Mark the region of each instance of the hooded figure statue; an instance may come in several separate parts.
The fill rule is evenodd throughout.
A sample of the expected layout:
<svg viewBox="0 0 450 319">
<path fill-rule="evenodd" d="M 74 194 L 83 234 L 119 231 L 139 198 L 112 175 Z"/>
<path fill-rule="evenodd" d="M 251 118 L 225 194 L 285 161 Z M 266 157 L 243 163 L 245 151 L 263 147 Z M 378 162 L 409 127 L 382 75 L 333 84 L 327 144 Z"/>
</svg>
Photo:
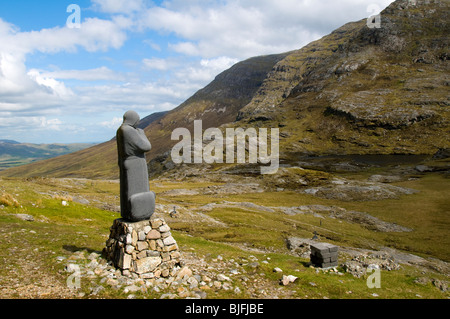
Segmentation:
<svg viewBox="0 0 450 319">
<path fill-rule="evenodd" d="M 127 111 L 123 117 L 123 123 L 117 131 L 116 135 L 118 154 L 118 163 L 120 170 L 120 198 L 121 214 L 122 218 L 135 222 L 142 220 L 149 219 L 153 213 L 155 208 L 155 193 L 149 190 L 149 185 L 147 165 L 145 153 L 151 150 L 151 145 L 143 130 L 136 127 L 141 117 L 134 111 Z"/>
</svg>

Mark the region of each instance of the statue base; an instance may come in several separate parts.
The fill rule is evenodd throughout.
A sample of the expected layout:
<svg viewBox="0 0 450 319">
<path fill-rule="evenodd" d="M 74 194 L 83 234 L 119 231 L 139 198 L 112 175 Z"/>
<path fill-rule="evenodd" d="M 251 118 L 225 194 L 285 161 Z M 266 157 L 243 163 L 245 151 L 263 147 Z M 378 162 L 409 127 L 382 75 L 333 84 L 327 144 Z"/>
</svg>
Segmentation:
<svg viewBox="0 0 450 319">
<path fill-rule="evenodd" d="M 180 266 L 181 260 L 181 255 L 177 244 L 175 240 L 171 235 L 170 228 L 162 218 L 157 218 L 135 222 L 128 221 L 124 219 L 120 218 L 114 221 L 110 231 L 110 235 L 103 250 L 103 254 L 106 259 L 112 261 L 115 267 L 121 269 L 123 275 L 130 275 L 134 273 L 143 278 L 167 277 L 172 276 L 175 271 L 175 266 Z"/>
</svg>

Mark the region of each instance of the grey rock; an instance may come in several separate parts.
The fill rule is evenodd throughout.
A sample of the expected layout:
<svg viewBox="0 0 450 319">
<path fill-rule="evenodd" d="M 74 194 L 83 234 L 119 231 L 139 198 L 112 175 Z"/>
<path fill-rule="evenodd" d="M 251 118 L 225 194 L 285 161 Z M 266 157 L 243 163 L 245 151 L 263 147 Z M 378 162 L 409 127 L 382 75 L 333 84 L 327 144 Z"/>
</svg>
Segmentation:
<svg viewBox="0 0 450 319">
<path fill-rule="evenodd" d="M 104 289 L 104 287 L 99 285 L 100 286 L 96 286 L 91 289 L 91 295 L 97 295 L 100 291 Z"/>
<path fill-rule="evenodd" d="M 34 217 L 28 214 L 15 214 L 14 216 L 22 220 L 27 221 L 34 221 Z"/>
<path fill-rule="evenodd" d="M 439 280 L 437 279 L 433 279 L 432 281 L 433 285 L 439 289 L 443 292 L 447 292 L 448 290 L 448 282 Z"/>
<path fill-rule="evenodd" d="M 88 257 L 89 260 L 93 260 L 99 258 L 100 256 L 100 254 L 93 252 L 92 252 Z"/>
<path fill-rule="evenodd" d="M 217 277 L 218 280 L 221 281 L 231 281 L 231 279 L 229 277 L 222 274 L 218 274 Z"/>
<path fill-rule="evenodd" d="M 252 268 L 257 268 L 261 265 L 257 262 L 253 262 L 248 265 Z"/>
<path fill-rule="evenodd" d="M 137 286 L 133 284 L 134 285 L 130 285 L 124 288 L 124 293 L 136 292 L 140 290 L 140 287 Z"/>
<path fill-rule="evenodd" d="M 189 283 L 190 287 L 190 289 L 193 289 L 198 287 L 198 283 L 199 283 L 197 279 L 193 276 L 188 278 L 187 283 Z"/>
<path fill-rule="evenodd" d="M 77 196 L 73 197 L 73 202 L 76 202 L 81 204 L 86 205 L 90 203 L 90 201 L 85 198 Z"/>
<path fill-rule="evenodd" d="M 419 172 L 431 172 L 433 169 L 425 165 L 418 165 L 414 168 Z"/>
</svg>

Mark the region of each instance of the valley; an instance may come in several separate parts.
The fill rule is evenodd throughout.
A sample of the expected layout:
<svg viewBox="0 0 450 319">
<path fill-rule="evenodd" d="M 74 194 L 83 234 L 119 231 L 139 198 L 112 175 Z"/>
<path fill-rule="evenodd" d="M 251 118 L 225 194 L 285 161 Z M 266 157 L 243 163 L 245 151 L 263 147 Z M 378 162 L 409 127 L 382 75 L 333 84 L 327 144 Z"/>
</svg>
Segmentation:
<svg viewBox="0 0 450 319">
<path fill-rule="evenodd" d="M 10 298 L 209 299 L 277 299 L 449 299 L 450 251 L 449 178 L 450 156 L 448 33 L 449 2 L 396 0 L 383 10 L 381 28 L 368 28 L 366 19 L 347 23 L 329 34 L 297 50 L 283 53 L 253 57 L 235 64 L 174 109 L 142 116 L 140 124 L 153 147 L 146 157 L 151 190 L 156 193 L 156 217 L 164 217 L 179 247 L 183 262 L 174 277 L 138 278 L 122 274 L 101 256 L 113 222 L 120 214 L 118 157 L 115 139 L 67 154 L 37 161 L 33 151 L 50 157 L 50 145 L 18 155 L 8 154 L 0 158 L 0 226 L 0 298 Z M 242 162 L 229 155 L 222 139 L 203 135 L 209 129 L 214 129 L 215 137 L 225 137 L 227 132 L 251 129 L 259 132 L 276 132 L 277 143 L 269 145 L 278 151 L 275 174 L 261 174 L 264 161 L 250 161 L 257 151 L 242 141 Z M 338 267 L 319 269 L 310 264 L 310 244 L 317 241 L 339 246 Z M 172 148 L 191 154 L 192 145 L 208 156 L 208 160 L 200 156 L 191 163 L 171 156 Z M 380 289 L 368 285 L 373 270 L 382 277 Z M 180 143 L 171 135 L 180 130 L 188 143 Z M 69 279 L 80 279 L 79 288 L 69 287 Z M 0 146 L 16 147 L 15 141 L 3 141 Z M 220 141 L 219 147 L 205 151 L 212 143 Z"/>
<path fill-rule="evenodd" d="M 94 146 L 96 143 L 84 143 L 62 144 L 43 144 L 21 143 L 10 140 L 0 140 L 0 171 L 13 167 L 20 166 L 41 160 L 56 157 L 62 155 L 71 153 Z"/>
<path fill-rule="evenodd" d="M 149 187 L 157 193 L 157 210 L 154 216 L 163 217 L 170 226 L 181 251 L 184 264 L 198 280 L 202 278 L 197 286 L 181 281 L 174 283 L 161 278 L 142 280 L 122 276 L 100 256 L 113 220 L 119 217 L 119 180 L 97 180 L 77 178 L 1 178 L 2 203 L 0 207 L 1 239 L 1 259 L 0 290 L 5 297 L 24 298 L 202 298 L 448 298 L 449 255 L 448 174 L 438 168 L 448 164 L 448 158 L 411 164 L 363 167 L 349 172 L 330 172 L 294 167 L 282 167 L 276 175 L 261 176 L 224 173 L 225 167 L 204 169 L 193 165 L 151 180 Z M 309 266 L 308 244 L 315 233 L 319 241 L 339 245 L 339 266 L 329 271 Z M 364 271 L 368 263 L 380 265 L 382 280 L 381 289 L 369 289 L 366 284 L 369 274 Z M 66 282 L 70 274 L 65 269 L 69 263 L 81 266 L 81 290 L 68 289 Z M 330 185 L 349 187 L 329 196 L 307 190 L 315 188 L 328 189 Z M 292 275 L 299 279 L 285 286 L 281 283 L 282 275 Z M 428 171 L 420 172 L 422 166 L 429 167 Z M 351 200 L 341 195 L 348 192 Z M 25 273 L 27 280 L 19 280 Z M 283 272 L 274 272 L 275 267 Z"/>
</svg>

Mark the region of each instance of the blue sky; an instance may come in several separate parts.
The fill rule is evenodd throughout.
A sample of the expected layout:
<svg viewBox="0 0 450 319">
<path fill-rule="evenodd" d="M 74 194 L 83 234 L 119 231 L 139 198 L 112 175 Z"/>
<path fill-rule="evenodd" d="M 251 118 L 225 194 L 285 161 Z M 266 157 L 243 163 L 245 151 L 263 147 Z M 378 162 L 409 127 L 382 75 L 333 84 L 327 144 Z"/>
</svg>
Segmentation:
<svg viewBox="0 0 450 319">
<path fill-rule="evenodd" d="M 124 112 L 133 108 L 143 117 L 154 112 L 173 109 L 211 81 L 216 75 L 240 61 L 253 56 L 285 52 L 299 48 L 329 33 L 345 23 L 368 17 L 374 13 L 371 8 L 383 9 L 393 0 L 216 0 L 173 0 L 161 1 L 139 0 L 16 0 L 12 1 L 0 1 L 0 139 L 13 139 L 21 142 L 44 143 L 99 142 L 109 140 L 115 133 Z M 72 15 L 76 11 L 66 12 L 71 3 L 80 7 L 80 28 L 74 28 L 66 21 L 75 22 Z"/>
</svg>

